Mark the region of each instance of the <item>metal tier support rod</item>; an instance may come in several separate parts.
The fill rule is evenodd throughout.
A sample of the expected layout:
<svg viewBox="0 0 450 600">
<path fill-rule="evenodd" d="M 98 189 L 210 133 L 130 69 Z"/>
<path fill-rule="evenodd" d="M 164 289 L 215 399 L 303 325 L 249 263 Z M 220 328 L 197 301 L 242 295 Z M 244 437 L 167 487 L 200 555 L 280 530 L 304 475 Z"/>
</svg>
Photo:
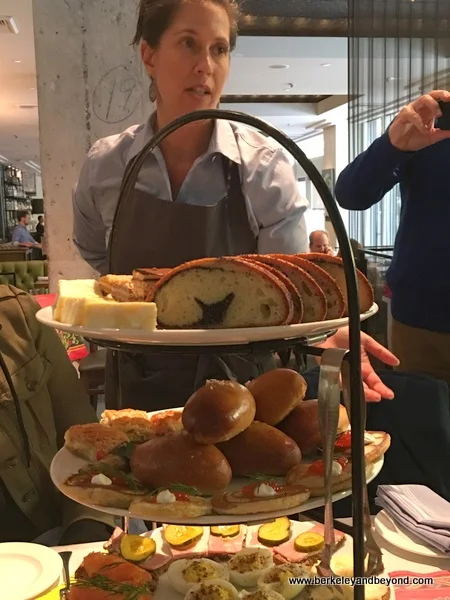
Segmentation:
<svg viewBox="0 0 450 600">
<path fill-rule="evenodd" d="M 140 170 L 147 158 L 166 137 L 180 128 L 196 121 L 222 119 L 247 125 L 256 128 L 272 138 L 287 150 L 305 171 L 320 195 L 335 231 L 343 260 L 347 290 L 347 299 L 350 334 L 350 353 L 349 357 L 352 435 L 351 445 L 352 455 L 352 498 L 354 529 L 354 575 L 358 578 L 364 577 L 364 534 L 363 487 L 365 483 L 363 406 L 364 399 L 361 393 L 360 313 L 356 267 L 349 239 L 338 207 L 327 185 L 317 169 L 295 142 L 279 130 L 258 118 L 239 112 L 210 109 L 186 114 L 159 130 L 127 166 L 123 179 L 111 232 L 108 253 L 110 273 L 115 273 L 114 267 L 116 253 L 121 253 L 116 243 L 116 223 L 120 220 L 122 211 L 126 210 L 128 197 L 134 190 Z M 356 586 L 354 592 L 354 600 L 365 600 L 364 586 Z"/>
</svg>

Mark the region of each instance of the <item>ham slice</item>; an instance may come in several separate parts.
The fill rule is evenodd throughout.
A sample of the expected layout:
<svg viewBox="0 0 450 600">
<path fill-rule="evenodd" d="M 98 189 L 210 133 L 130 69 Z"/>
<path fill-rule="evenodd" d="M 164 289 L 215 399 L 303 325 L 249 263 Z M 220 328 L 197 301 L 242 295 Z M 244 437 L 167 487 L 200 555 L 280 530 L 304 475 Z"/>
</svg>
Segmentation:
<svg viewBox="0 0 450 600">
<path fill-rule="evenodd" d="M 300 522 L 296 523 L 292 522 L 292 534 L 290 540 L 278 546 L 273 548 L 275 554 L 281 556 L 285 561 L 298 563 L 307 559 L 310 554 L 303 552 L 298 552 L 294 546 L 294 540 L 299 534 L 304 532 L 317 533 L 323 536 L 324 534 L 324 525 L 316 523 L 313 527 L 311 523 Z M 345 540 L 345 534 L 335 529 L 335 545 L 337 546 Z M 304 528 L 306 524 L 308 527 Z"/>
<path fill-rule="evenodd" d="M 144 534 L 144 537 L 151 537 L 155 542 L 156 546 L 156 550 L 154 554 L 139 565 L 146 570 L 153 571 L 162 568 L 173 560 L 171 549 L 163 537 L 161 529 L 155 529 L 157 530 L 150 531 Z"/>
<path fill-rule="evenodd" d="M 258 540 L 258 532 L 261 525 L 253 525 L 247 527 L 246 543 L 246 547 L 251 547 L 268 548 Z"/>
<path fill-rule="evenodd" d="M 206 556 L 208 553 L 208 545 L 210 534 L 209 528 L 203 528 L 203 533 L 201 538 L 192 546 L 186 549 L 176 549 L 168 544 L 164 537 L 164 527 L 155 531 L 152 537 L 156 540 L 155 536 L 157 531 L 162 536 L 164 544 L 163 547 L 169 549 L 173 558 L 175 559 L 184 558 L 194 558 L 200 556 Z"/>
<path fill-rule="evenodd" d="M 240 531 L 238 535 L 232 538 L 223 538 L 219 536 L 213 535 L 210 532 L 208 546 L 208 553 L 212 555 L 235 554 L 242 549 L 246 538 L 246 525 L 240 525 Z"/>
<path fill-rule="evenodd" d="M 145 560 L 139 563 L 138 566 L 148 571 L 153 571 L 163 567 L 173 560 L 172 553 L 170 547 L 164 539 L 162 535 L 161 528 L 144 534 L 143 537 L 150 537 L 156 542 L 156 550 L 154 554 Z M 109 541 L 105 543 L 104 548 L 110 552 L 121 555 L 120 548 L 120 542 L 125 534 L 121 528 L 116 527 Z"/>
</svg>

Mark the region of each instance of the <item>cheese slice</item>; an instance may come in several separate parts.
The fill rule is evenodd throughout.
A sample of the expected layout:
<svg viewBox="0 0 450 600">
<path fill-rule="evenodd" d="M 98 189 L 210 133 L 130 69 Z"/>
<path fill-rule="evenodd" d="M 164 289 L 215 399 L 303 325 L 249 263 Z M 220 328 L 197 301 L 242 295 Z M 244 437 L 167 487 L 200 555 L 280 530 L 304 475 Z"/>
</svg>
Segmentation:
<svg viewBox="0 0 450 600">
<path fill-rule="evenodd" d="M 100 298 L 65 298 L 61 307 L 60 318 L 56 319 L 63 323 L 77 326 L 81 326 L 85 324 L 87 316 L 88 306 L 91 306 L 94 302 L 100 304 L 104 310 L 105 305 L 110 303 L 110 301 Z"/>
<path fill-rule="evenodd" d="M 87 279 L 83 280 L 62 280 L 58 281 L 58 288 L 54 312 L 54 319 L 60 322 L 71 324 L 80 324 L 67 320 L 72 318 L 72 311 L 76 310 L 74 303 L 69 302 L 68 310 L 69 316 L 64 316 L 64 312 L 66 304 L 70 299 L 78 299 L 82 300 L 91 299 L 102 299 L 100 288 L 98 282 L 92 279 Z"/>
<path fill-rule="evenodd" d="M 84 308 L 84 319 L 82 324 L 88 328 L 95 329 L 105 328 L 110 329 L 129 329 L 145 331 L 155 331 L 157 324 L 157 311 L 155 303 L 139 302 L 126 302 L 118 303 L 106 300 L 102 302 L 88 300 Z"/>
</svg>

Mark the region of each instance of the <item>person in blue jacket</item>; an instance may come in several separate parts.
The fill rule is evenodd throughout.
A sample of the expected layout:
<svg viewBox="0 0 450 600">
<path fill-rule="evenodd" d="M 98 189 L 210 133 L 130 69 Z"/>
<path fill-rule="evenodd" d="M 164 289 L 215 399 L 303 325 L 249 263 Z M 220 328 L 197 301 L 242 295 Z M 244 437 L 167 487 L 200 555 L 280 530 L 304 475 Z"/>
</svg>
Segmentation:
<svg viewBox="0 0 450 600">
<path fill-rule="evenodd" d="M 395 243 L 393 259 L 387 274 L 387 282 L 392 293 L 392 350 L 399 359 L 401 371 L 426 374 L 450 382 L 450 271 L 448 267 L 450 256 L 450 131 L 436 129 L 436 119 L 442 115 L 438 101 L 450 102 L 450 91 L 435 90 L 410 103 L 399 112 L 385 133 L 351 163 L 339 176 L 335 192 L 338 203 L 345 209 L 364 210 L 379 202 L 389 190 L 399 183 L 402 201 L 400 222 Z"/>
</svg>

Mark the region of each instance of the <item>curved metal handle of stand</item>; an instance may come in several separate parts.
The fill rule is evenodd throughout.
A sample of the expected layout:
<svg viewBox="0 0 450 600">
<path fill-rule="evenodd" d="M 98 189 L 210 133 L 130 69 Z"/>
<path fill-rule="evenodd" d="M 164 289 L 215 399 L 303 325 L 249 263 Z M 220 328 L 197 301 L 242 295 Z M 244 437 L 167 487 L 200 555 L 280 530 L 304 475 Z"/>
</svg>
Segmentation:
<svg viewBox="0 0 450 600">
<path fill-rule="evenodd" d="M 366 576 L 377 575 L 384 571 L 382 552 L 373 535 L 368 495 L 366 477 L 364 473 L 363 500 L 364 524 L 365 546 L 366 553 L 368 554 L 368 565 L 366 571 Z M 350 379 L 350 372 L 348 363 L 345 360 L 342 366 L 342 380 L 343 398 L 348 417 L 351 425 L 351 402 Z M 363 416 L 362 414 L 364 429 L 366 428 L 366 406 L 364 401 Z M 364 389 L 361 381 L 361 393 L 364 397 Z"/>
<path fill-rule="evenodd" d="M 333 225 L 342 256 L 347 290 L 350 346 L 351 393 L 354 400 L 360 398 L 361 365 L 360 348 L 361 341 L 360 330 L 360 312 L 356 266 L 348 235 L 339 209 L 327 185 L 318 170 L 296 143 L 284 133 L 260 119 L 240 112 L 213 109 L 197 111 L 181 116 L 158 131 L 130 163 L 123 180 L 111 230 L 108 256 L 110 273 L 114 273 L 114 252 L 121 252 L 116 243 L 116 224 L 120 219 L 121 211 L 125 210 L 127 196 L 135 187 L 140 170 L 149 154 L 169 135 L 181 127 L 197 121 L 213 119 L 223 119 L 244 124 L 255 128 L 274 139 L 298 162 L 312 182 L 322 200 Z M 354 545 L 354 570 L 356 576 L 364 576 L 363 490 L 356 487 L 361 483 L 364 466 L 363 453 L 364 447 L 359 435 L 352 441 L 352 451 L 355 455 L 352 467 L 353 478 L 352 489 Z M 360 433 L 362 429 L 361 412 L 361 402 L 354 401 L 352 405 L 353 428 Z M 364 600 L 364 590 L 356 586 L 354 593 L 355 600 Z"/>
<path fill-rule="evenodd" d="M 322 440 L 325 469 L 325 521 L 324 526 L 325 544 L 320 563 L 317 568 L 318 573 L 323 577 L 336 577 L 331 568 L 331 559 L 335 544 L 333 517 L 332 490 L 332 466 L 334 454 L 334 448 L 337 435 L 339 417 L 340 395 L 340 376 L 342 363 L 348 351 L 334 348 L 324 350 L 321 358 L 320 373 L 318 391 L 318 405 L 320 432 Z M 341 588 L 336 584 L 334 587 L 342 594 Z"/>
</svg>

